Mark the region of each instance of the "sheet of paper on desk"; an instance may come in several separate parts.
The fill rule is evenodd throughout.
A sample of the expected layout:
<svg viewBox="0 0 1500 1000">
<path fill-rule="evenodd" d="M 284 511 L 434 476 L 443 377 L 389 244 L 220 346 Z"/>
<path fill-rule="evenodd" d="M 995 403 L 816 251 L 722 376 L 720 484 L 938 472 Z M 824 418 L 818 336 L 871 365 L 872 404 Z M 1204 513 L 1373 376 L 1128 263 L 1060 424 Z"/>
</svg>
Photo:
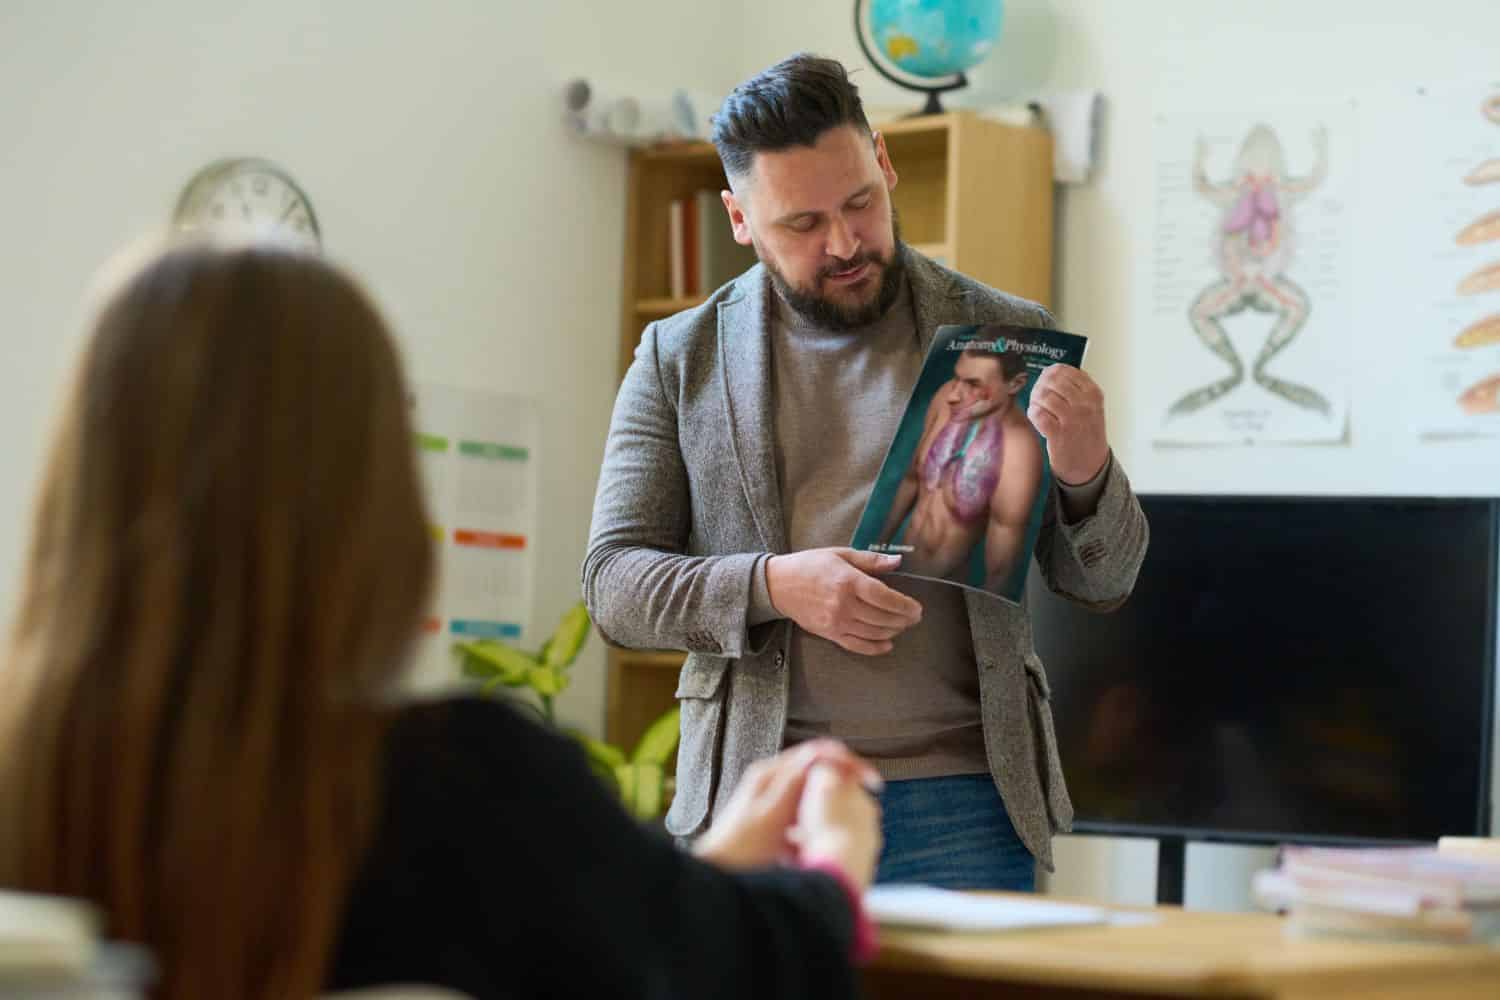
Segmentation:
<svg viewBox="0 0 1500 1000">
<path fill-rule="evenodd" d="M 981 896 L 917 885 L 882 885 L 872 887 L 865 894 L 865 908 L 872 919 L 881 925 L 967 931 L 980 931 L 1143 922 L 1151 919 L 1137 914 L 1112 912 L 1108 909 L 1038 899 L 1032 900 L 995 896 Z"/>
</svg>

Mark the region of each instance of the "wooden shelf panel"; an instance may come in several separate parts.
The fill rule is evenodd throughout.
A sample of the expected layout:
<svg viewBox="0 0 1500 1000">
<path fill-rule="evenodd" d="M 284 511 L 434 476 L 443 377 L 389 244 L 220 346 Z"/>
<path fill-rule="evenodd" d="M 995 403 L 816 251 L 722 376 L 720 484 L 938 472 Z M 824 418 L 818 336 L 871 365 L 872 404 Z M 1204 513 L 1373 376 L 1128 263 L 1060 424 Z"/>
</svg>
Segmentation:
<svg viewBox="0 0 1500 1000">
<path fill-rule="evenodd" d="M 716 150 L 709 142 L 679 142 L 644 148 L 633 152 L 636 157 L 656 163 L 678 162 L 687 163 L 711 163 L 717 167 L 720 161 Z"/>
<path fill-rule="evenodd" d="M 887 136 L 921 136 L 948 133 L 966 112 L 960 111 L 952 111 L 934 115 L 914 115 L 870 123 L 872 128 Z"/>
<path fill-rule="evenodd" d="M 606 738 L 629 751 L 657 718 L 676 704 L 675 695 L 684 653 L 612 649 L 609 653 L 605 728 Z"/>
<path fill-rule="evenodd" d="M 977 119 L 965 122 L 952 150 L 952 184 L 948 192 L 950 228 L 945 236 L 965 274 L 1017 296 L 1050 306 L 1053 250 L 1053 213 L 1052 140 L 1049 132 Z"/>
<path fill-rule="evenodd" d="M 934 115 L 915 115 L 902 118 L 871 122 L 871 128 L 885 136 L 890 141 L 899 141 L 905 146 L 919 146 L 925 143 L 946 142 L 947 135 L 958 125 L 965 115 L 965 111 L 955 111 Z M 635 156 L 656 162 L 686 162 L 717 161 L 717 152 L 711 144 L 705 141 L 667 143 L 635 150 Z"/>
<path fill-rule="evenodd" d="M 692 296 L 681 298 L 662 297 L 641 299 L 636 301 L 635 312 L 641 316 L 651 316 L 660 317 L 670 315 L 683 310 L 692 308 L 700 304 L 705 300 L 706 296 Z"/>
<path fill-rule="evenodd" d="M 669 651 L 654 651 L 648 652 L 640 651 L 616 650 L 615 654 L 619 659 L 622 665 L 628 668 L 643 668 L 679 670 L 686 657 L 685 653 Z"/>
<path fill-rule="evenodd" d="M 943 137 L 953 128 L 963 112 L 950 112 L 937 115 L 916 116 L 871 123 L 871 128 L 890 138 L 920 142 L 925 138 Z M 637 157 L 655 162 L 718 162 L 717 152 L 710 142 L 703 141 L 666 143 L 634 151 Z"/>
<path fill-rule="evenodd" d="M 953 267 L 954 258 L 951 246 L 945 243 L 912 243 L 910 248 L 923 255 L 929 257 L 948 267 Z"/>
<path fill-rule="evenodd" d="M 892 141 L 888 146 L 893 167 L 898 175 L 898 183 L 890 195 L 899 220 L 903 238 L 914 245 L 943 244 L 951 241 L 952 234 L 949 230 L 949 189 L 950 161 L 944 144 L 929 150 L 912 150 Z"/>
</svg>

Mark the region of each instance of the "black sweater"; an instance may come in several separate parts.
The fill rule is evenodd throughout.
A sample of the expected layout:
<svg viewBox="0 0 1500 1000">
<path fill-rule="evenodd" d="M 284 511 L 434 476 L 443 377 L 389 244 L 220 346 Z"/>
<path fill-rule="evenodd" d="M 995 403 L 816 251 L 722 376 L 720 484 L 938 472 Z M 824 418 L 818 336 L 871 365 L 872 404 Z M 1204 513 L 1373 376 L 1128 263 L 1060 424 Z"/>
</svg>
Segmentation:
<svg viewBox="0 0 1500 1000">
<path fill-rule="evenodd" d="M 329 977 L 329 990 L 403 982 L 443 986 L 478 997 L 839 998 L 856 994 L 856 979 L 848 961 L 854 921 L 841 885 L 824 875 L 777 869 L 737 876 L 700 861 L 629 818 L 593 774 L 575 744 L 493 700 L 466 697 L 403 710 L 388 739 L 383 819 L 350 894 Z"/>
</svg>

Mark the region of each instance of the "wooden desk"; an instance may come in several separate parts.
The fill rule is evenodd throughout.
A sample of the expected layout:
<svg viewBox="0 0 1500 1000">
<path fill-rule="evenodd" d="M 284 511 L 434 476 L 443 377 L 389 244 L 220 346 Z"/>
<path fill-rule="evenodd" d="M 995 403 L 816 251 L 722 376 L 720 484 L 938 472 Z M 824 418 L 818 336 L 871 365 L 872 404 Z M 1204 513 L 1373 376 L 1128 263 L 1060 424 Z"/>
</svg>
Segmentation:
<svg viewBox="0 0 1500 1000">
<path fill-rule="evenodd" d="M 868 1000 L 899 998 L 1026 998 L 1030 1000 L 1093 1000 L 1155 997 L 1276 998 L 1280 1000 L 1391 1000 L 1410 997 L 1449 1000 L 1497 1000 L 1500 996 L 1500 948 L 1289 939 L 1282 936 L 1281 920 L 1270 914 L 1218 914 L 1163 907 L 1140 909 L 1113 907 L 1126 912 L 1149 912 L 1160 918 L 1155 923 L 1137 926 L 1079 927 L 996 933 L 947 933 L 881 929 L 881 951 L 865 974 Z"/>
</svg>

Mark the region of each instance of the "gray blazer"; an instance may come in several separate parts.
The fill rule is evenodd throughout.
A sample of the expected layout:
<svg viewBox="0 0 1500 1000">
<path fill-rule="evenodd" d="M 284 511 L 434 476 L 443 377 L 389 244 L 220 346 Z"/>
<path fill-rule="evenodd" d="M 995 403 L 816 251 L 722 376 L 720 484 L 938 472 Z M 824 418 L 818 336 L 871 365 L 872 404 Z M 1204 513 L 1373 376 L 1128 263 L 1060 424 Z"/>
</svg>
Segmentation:
<svg viewBox="0 0 1500 1000">
<path fill-rule="evenodd" d="M 587 605 L 606 642 L 632 648 L 688 650 L 676 694 L 682 710 L 676 793 L 665 825 L 680 838 L 697 834 L 733 789 L 749 764 L 781 750 L 787 710 L 789 621 L 778 620 L 746 628 L 754 567 L 759 558 L 788 551 L 775 467 L 768 329 L 770 288 L 765 270 L 758 264 L 699 306 L 647 326 L 617 397 L 600 478 L 582 581 Z M 970 591 L 966 596 L 979 682 L 989 768 L 1020 839 L 1050 871 L 1051 835 L 1071 827 L 1072 809 L 1056 748 L 1046 671 L 1035 653 L 1025 610 Z M 1077 524 L 1063 524 L 1056 490 L 1049 499 L 1035 553 L 1051 589 L 1101 611 L 1117 606 L 1129 595 L 1146 549 L 1149 529 L 1122 469 L 1112 461 L 1096 513 Z M 1051 327 L 1051 316 L 1037 305 L 995 291 L 908 250 L 907 260 L 918 330 L 925 352 L 938 325 L 991 322 Z"/>
</svg>

